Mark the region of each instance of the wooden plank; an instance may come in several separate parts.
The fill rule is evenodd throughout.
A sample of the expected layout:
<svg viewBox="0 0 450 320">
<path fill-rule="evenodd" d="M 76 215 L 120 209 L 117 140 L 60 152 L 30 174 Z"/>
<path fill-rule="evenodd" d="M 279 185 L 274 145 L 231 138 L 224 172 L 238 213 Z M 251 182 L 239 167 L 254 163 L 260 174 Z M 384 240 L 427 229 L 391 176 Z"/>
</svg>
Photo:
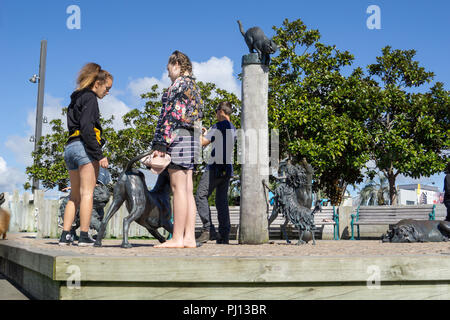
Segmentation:
<svg viewBox="0 0 450 320">
<path fill-rule="evenodd" d="M 20 221 L 21 217 L 21 214 L 19 206 L 20 204 L 19 192 L 18 190 L 14 190 L 12 197 L 12 201 L 10 203 L 10 215 L 11 213 L 9 232 L 19 232 L 21 227 Z"/>
<path fill-rule="evenodd" d="M 225 283 L 264 283 L 271 282 L 275 283 L 304 282 L 367 282 L 369 275 L 368 271 L 370 266 L 377 266 L 380 273 L 380 282 L 403 281 L 448 281 L 450 277 L 450 256 L 435 255 L 421 256 L 389 256 L 315 257 L 179 257 L 126 257 L 85 256 L 63 257 L 55 257 L 55 273 L 54 280 L 66 281 L 68 277 L 66 271 L 69 265 L 77 265 L 81 272 L 81 281 L 150 282 Z M 158 272 L 149 272 L 149 270 L 158 270 Z"/>
<path fill-rule="evenodd" d="M 433 205 L 422 205 L 418 206 L 392 206 L 360 207 L 359 212 L 359 220 L 354 222 L 355 225 L 374 225 L 395 224 L 402 220 L 406 219 L 425 220 L 429 220 L 429 215 L 432 211 Z"/>
<path fill-rule="evenodd" d="M 137 283 L 126 283 L 122 284 L 102 282 L 89 285 L 83 285 L 80 290 L 70 290 L 65 286 L 61 286 L 61 300 L 68 300 L 256 300 L 322 300 L 326 299 L 339 300 L 450 300 L 450 285 L 446 283 L 428 283 L 411 285 L 397 284 L 382 284 L 379 289 L 369 289 L 366 283 L 352 284 L 348 283 L 337 285 L 331 284 L 327 285 L 312 283 L 307 285 L 285 284 L 281 286 L 276 286 L 270 283 L 265 285 L 246 284 L 235 284 L 223 286 L 219 283 L 215 284 L 196 284 L 179 286 L 173 283 L 160 283 L 156 285 Z"/>
<path fill-rule="evenodd" d="M 59 204 L 59 200 L 46 200 L 47 203 L 48 201 L 49 219 L 49 223 L 48 236 L 51 238 L 59 238 L 61 233 L 58 227 Z"/>
<path fill-rule="evenodd" d="M 47 217 L 45 212 L 44 203 L 44 191 L 42 190 L 35 190 L 34 193 L 34 205 L 37 210 L 36 209 L 37 215 L 37 238 L 43 238 L 46 233 L 46 226 L 47 228 L 46 219 Z"/>
<path fill-rule="evenodd" d="M 60 283 L 52 280 L 43 274 L 28 268 L 26 268 L 21 265 L 13 263 L 12 261 L 0 258 L 0 270 L 5 276 L 14 281 L 17 286 L 18 286 L 30 296 L 34 299 L 45 300 L 55 300 L 59 299 Z"/>
</svg>

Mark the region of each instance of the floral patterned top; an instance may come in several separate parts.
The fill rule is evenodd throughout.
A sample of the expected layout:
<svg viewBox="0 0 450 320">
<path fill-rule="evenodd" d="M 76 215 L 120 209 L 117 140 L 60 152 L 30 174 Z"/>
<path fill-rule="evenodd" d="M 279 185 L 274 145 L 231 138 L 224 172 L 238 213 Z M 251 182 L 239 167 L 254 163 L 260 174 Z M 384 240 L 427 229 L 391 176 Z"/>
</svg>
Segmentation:
<svg viewBox="0 0 450 320">
<path fill-rule="evenodd" d="M 201 127 L 200 120 L 203 116 L 203 101 L 200 95 L 200 91 L 192 77 L 188 76 L 179 76 L 162 96 L 162 109 L 158 120 L 152 145 L 152 149 L 164 152 L 166 152 L 169 145 L 173 142 L 176 137 L 176 129 L 181 129 L 193 130 L 197 126 Z"/>
</svg>

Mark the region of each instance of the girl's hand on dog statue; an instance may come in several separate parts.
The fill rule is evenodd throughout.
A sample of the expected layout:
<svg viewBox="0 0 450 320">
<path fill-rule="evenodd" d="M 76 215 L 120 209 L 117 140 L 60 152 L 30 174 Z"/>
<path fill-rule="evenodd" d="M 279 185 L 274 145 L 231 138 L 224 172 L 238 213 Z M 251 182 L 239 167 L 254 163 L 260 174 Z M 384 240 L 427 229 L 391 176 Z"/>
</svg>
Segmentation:
<svg viewBox="0 0 450 320">
<path fill-rule="evenodd" d="M 165 153 L 157 150 L 156 150 L 152 153 L 154 157 L 156 156 L 165 157 Z"/>
<path fill-rule="evenodd" d="M 106 157 L 102 159 L 99 162 L 99 164 L 102 168 L 107 169 L 109 165 L 107 158 Z"/>
</svg>

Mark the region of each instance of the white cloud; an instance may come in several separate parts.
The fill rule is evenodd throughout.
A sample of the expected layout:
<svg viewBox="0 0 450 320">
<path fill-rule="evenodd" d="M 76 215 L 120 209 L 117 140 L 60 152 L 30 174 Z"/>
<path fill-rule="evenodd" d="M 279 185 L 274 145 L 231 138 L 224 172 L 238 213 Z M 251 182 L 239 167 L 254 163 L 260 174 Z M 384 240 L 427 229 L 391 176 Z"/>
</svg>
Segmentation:
<svg viewBox="0 0 450 320">
<path fill-rule="evenodd" d="M 198 81 L 215 83 L 218 88 L 226 90 L 235 94 L 240 98 L 241 92 L 239 83 L 234 75 L 234 65 L 232 60 L 225 56 L 221 58 L 211 57 L 207 62 L 192 62 L 194 75 Z M 161 89 L 169 87 L 171 83 L 166 70 L 159 79 L 155 77 L 145 77 L 131 80 L 127 88 L 135 101 L 140 101 L 140 95 L 144 93 L 149 92 L 151 87 L 156 84 Z"/>
<path fill-rule="evenodd" d="M 34 147 L 34 143 L 30 142 L 30 138 L 31 134 L 25 137 L 15 135 L 13 136 L 9 136 L 6 142 L 5 141 L 5 146 L 13 152 L 15 157 L 16 162 L 23 165 L 30 165 L 32 162 L 31 152 L 33 151 Z"/>
<path fill-rule="evenodd" d="M 43 111 L 43 115 L 47 120 L 47 124 L 43 124 L 42 129 L 42 135 L 46 135 L 51 133 L 51 126 L 49 125 L 50 121 L 57 119 L 61 119 L 63 123 L 63 127 L 66 127 L 66 117 L 62 115 L 62 108 L 67 106 L 63 106 L 63 98 L 58 98 L 54 97 L 49 94 L 45 94 L 44 104 Z M 26 132 L 31 135 L 30 136 L 35 134 L 36 116 L 36 110 L 34 109 L 28 112 L 27 119 L 27 123 L 30 129 Z"/>
<path fill-rule="evenodd" d="M 109 95 L 99 101 L 99 107 L 101 115 L 104 119 L 108 119 L 114 116 L 113 125 L 114 130 L 120 130 L 126 128 L 123 122 L 122 117 L 131 110 L 123 101 L 119 100 L 115 95 Z"/>
<path fill-rule="evenodd" d="M 32 164 L 32 160 L 31 153 L 34 149 L 34 142 L 30 142 L 30 138 L 35 135 L 36 119 L 36 109 L 32 109 L 28 111 L 26 121 L 28 128 L 25 132 L 25 136 L 17 136 L 19 135 L 10 136 L 5 143 L 6 147 L 14 153 L 16 162 L 28 166 Z M 43 111 L 43 115 L 47 120 L 47 124 L 43 124 L 42 129 L 42 135 L 46 135 L 51 133 L 50 121 L 57 119 L 62 119 L 63 127 L 66 127 L 66 118 L 62 116 L 63 98 L 56 98 L 49 94 L 45 94 Z"/>
<path fill-rule="evenodd" d="M 28 180 L 26 174 L 15 168 L 8 167 L 6 161 L 0 156 L 0 192 L 7 192 L 12 193 L 16 189 L 22 189 L 23 184 Z"/>
<path fill-rule="evenodd" d="M 160 90 L 169 87 L 171 83 L 170 79 L 168 77 L 168 73 L 167 71 L 163 73 L 160 79 L 153 77 L 147 77 L 135 79 L 130 82 L 127 88 L 131 93 L 134 99 L 138 101 L 141 99 L 140 95 L 149 92 L 153 85 L 157 84 Z"/>
<path fill-rule="evenodd" d="M 218 88 L 226 90 L 235 94 L 239 97 L 241 95 L 239 83 L 233 73 L 234 72 L 233 61 L 225 56 L 221 58 L 211 57 L 207 62 L 193 62 L 193 72 L 198 81 L 215 83 Z"/>
</svg>

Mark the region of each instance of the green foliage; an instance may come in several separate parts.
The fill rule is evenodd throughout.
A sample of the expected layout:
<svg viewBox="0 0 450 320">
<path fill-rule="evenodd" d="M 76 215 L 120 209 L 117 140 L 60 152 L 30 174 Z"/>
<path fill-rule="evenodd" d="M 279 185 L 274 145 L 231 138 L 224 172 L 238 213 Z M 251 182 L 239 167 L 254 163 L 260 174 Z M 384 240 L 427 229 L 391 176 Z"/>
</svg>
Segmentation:
<svg viewBox="0 0 450 320">
<path fill-rule="evenodd" d="M 340 203 L 347 185 L 362 182 L 361 170 L 369 158 L 368 147 L 369 137 L 363 122 L 368 111 L 366 105 L 371 103 L 369 99 L 373 83 L 364 77 L 361 69 L 355 69 L 349 77 L 342 76 L 341 72 L 344 67 L 352 64 L 353 57 L 349 52 L 336 50 L 336 46 L 325 45 L 319 42 L 320 36 L 318 30 L 308 30 L 301 20 L 290 22 L 286 19 L 281 28 L 273 27 L 276 33 L 273 39 L 279 47 L 280 52 L 278 56 L 273 58 L 270 68 L 269 103 L 269 127 L 279 129 L 280 139 L 280 154 L 282 158 L 288 156 L 298 163 L 303 156 L 313 165 L 316 175 L 315 190 L 322 189 L 335 205 Z"/>
<path fill-rule="evenodd" d="M 432 81 L 434 74 L 419 66 L 419 62 L 413 60 L 416 53 L 414 50 L 392 50 L 388 45 L 382 51 L 382 56 L 376 58 L 377 63 L 368 66 L 368 71 L 371 76 L 380 80 L 379 89 L 376 99 L 376 108 L 369 113 L 367 124 L 371 137 L 370 147 L 373 159 L 379 169 L 389 181 L 391 203 L 395 203 L 396 196 L 395 181 L 399 174 L 414 178 L 431 175 L 444 170 L 449 157 L 444 153 L 450 149 L 450 124 L 449 120 L 450 100 L 450 92 L 445 90 L 443 84 L 438 82 L 426 93 L 410 93 L 407 89 L 421 86 Z"/>
<path fill-rule="evenodd" d="M 371 206 L 376 205 L 385 205 L 389 204 L 389 187 L 388 182 L 386 177 L 380 175 L 378 177 L 379 183 L 374 179 L 369 178 L 367 182 L 360 191 L 359 195 L 360 197 L 360 205 L 367 205 Z"/>
<path fill-rule="evenodd" d="M 26 172 L 30 180 L 34 178 L 41 180 L 44 188 L 51 189 L 58 186 L 60 190 L 68 186 L 69 178 L 64 160 L 64 147 L 68 137 L 68 133 L 62 126 L 62 120 L 57 119 L 50 121 L 53 134 L 43 136 L 38 143 L 39 149 L 37 152 L 32 151 L 32 156 L 34 160 L 34 164 L 31 166 L 26 168 Z M 23 189 L 27 190 L 31 188 L 30 182 L 26 182 Z M 63 110 L 63 115 L 65 115 L 65 110 Z"/>
</svg>

